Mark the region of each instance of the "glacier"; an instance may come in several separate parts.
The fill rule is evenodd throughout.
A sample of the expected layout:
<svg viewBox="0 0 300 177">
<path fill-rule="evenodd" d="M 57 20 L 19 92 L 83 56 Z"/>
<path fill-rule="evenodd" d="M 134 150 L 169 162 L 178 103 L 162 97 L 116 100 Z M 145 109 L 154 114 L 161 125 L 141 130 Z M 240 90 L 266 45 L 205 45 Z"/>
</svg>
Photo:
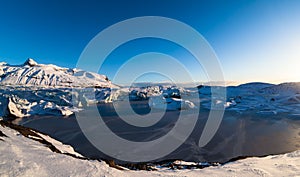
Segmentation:
<svg viewBox="0 0 300 177">
<path fill-rule="evenodd" d="M 70 116 L 75 112 L 81 110 L 81 107 L 85 107 L 92 103 L 98 102 L 95 100 L 105 101 L 110 95 L 110 89 L 118 88 L 119 87 L 111 83 L 106 76 L 77 69 L 64 68 L 50 64 L 39 64 L 30 58 L 20 65 L 11 65 L 4 62 L 0 63 L 0 116 L 9 117 L 26 117 L 34 115 L 47 115 Z M 75 100 L 81 100 L 76 102 Z M 91 92 L 93 93 L 91 97 Z"/>
<path fill-rule="evenodd" d="M 199 85 L 198 87 L 192 88 L 182 86 L 178 87 L 171 84 L 149 84 L 145 86 L 137 84 L 127 87 L 121 87 L 111 82 L 107 76 L 74 68 L 73 69 L 61 67 L 51 64 L 39 64 L 30 58 L 20 65 L 12 65 L 2 62 L 0 64 L 0 116 L 7 117 L 27 117 L 35 115 L 46 115 L 69 116 L 93 104 L 102 103 L 108 103 L 127 100 L 134 101 L 148 101 L 149 107 L 155 109 L 164 109 L 170 111 L 174 110 L 197 109 L 199 104 L 201 109 L 223 109 L 240 113 L 254 111 L 258 114 L 266 114 L 270 115 L 274 114 L 285 113 L 294 116 L 300 115 L 300 83 L 283 83 L 278 85 L 265 83 L 249 83 L 236 86 L 226 86 L 227 97 L 226 101 L 212 98 L 211 90 L 221 88 L 220 86 Z"/>
</svg>

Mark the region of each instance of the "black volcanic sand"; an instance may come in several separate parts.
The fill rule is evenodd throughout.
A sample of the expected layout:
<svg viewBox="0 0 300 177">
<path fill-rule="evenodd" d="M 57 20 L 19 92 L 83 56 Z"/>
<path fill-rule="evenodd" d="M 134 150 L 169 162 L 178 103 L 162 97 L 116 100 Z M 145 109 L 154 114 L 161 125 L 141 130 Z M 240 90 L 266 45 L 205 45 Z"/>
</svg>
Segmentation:
<svg viewBox="0 0 300 177">
<path fill-rule="evenodd" d="M 175 159 L 179 159 L 187 161 L 204 162 L 218 162 L 222 163 L 239 156 L 260 156 L 284 153 L 300 149 L 300 115 L 291 117 L 286 114 L 270 115 L 261 115 L 251 112 L 247 112 L 242 114 L 230 111 L 226 111 L 221 124 L 216 134 L 213 138 L 206 146 L 201 148 L 197 145 L 210 110 L 201 109 L 197 123 L 192 133 L 185 143 L 172 153 L 156 161 Z M 106 159 L 113 159 L 96 149 L 86 138 L 81 131 L 81 130 L 74 115 L 68 118 L 51 116 L 37 116 L 15 120 L 14 123 L 39 130 L 64 143 L 73 146 L 76 151 L 89 158 Z M 164 135 L 172 129 L 178 118 L 179 111 L 168 111 L 159 122 L 152 126 L 143 128 L 129 125 L 119 118 L 115 112 L 112 104 L 98 104 L 98 108 L 104 121 L 110 129 L 120 137 L 133 141 L 148 141 L 156 139 Z M 138 101 L 132 102 L 132 106 L 136 113 L 141 114 L 147 114 L 150 108 L 143 102 Z M 89 111 L 88 109 L 81 112 L 86 115 L 86 121 L 89 121 Z M 122 107 L 122 102 L 120 102 L 118 106 Z M 117 162 L 122 163 L 116 159 Z"/>
</svg>

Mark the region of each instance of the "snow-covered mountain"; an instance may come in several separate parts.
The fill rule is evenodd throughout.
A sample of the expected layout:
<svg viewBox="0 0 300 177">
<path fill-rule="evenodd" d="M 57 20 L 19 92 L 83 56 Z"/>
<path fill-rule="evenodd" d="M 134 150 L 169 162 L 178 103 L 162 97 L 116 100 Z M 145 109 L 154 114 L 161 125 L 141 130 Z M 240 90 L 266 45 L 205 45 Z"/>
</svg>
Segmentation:
<svg viewBox="0 0 300 177">
<path fill-rule="evenodd" d="M 72 115 L 75 111 L 79 111 L 81 107 L 85 107 L 92 103 L 96 103 L 99 101 L 104 101 L 110 97 L 110 89 L 120 88 L 112 83 L 105 75 L 89 72 L 78 69 L 74 69 L 64 68 L 50 64 L 39 64 L 32 59 L 28 59 L 21 65 L 12 65 L 1 62 L 0 65 L 0 116 L 17 117 L 25 117 L 35 115 L 52 115 L 67 116 Z"/>
<path fill-rule="evenodd" d="M 226 110 L 236 111 L 240 113 L 249 112 L 247 111 L 255 112 L 259 114 L 267 114 L 272 115 L 280 113 L 286 113 L 290 115 L 300 115 L 300 83 L 284 83 L 276 85 L 272 84 L 264 83 L 249 83 L 236 86 L 232 86 L 226 87 L 227 97 L 226 102 L 218 102 L 218 104 L 223 104 Z M 211 104 L 216 104 L 211 102 L 211 86 L 199 86 L 199 92 L 202 102 L 201 106 L 210 110 Z"/>
<path fill-rule="evenodd" d="M 265 87 L 262 91 L 269 94 L 278 94 L 285 95 L 300 94 L 300 83 L 294 82 L 290 83 L 284 83 L 276 85 L 271 86 L 269 87 Z"/>
<path fill-rule="evenodd" d="M 108 87 L 115 87 L 108 79 L 106 76 L 95 73 L 85 71 L 77 69 L 64 68 L 50 64 L 39 64 L 32 59 L 30 57 L 24 64 L 20 65 L 10 65 L 2 62 L 0 65 L 0 85 L 23 86 L 32 87 L 32 86 L 45 88 L 54 87 L 61 87 L 65 88 L 72 87 Z"/>
</svg>

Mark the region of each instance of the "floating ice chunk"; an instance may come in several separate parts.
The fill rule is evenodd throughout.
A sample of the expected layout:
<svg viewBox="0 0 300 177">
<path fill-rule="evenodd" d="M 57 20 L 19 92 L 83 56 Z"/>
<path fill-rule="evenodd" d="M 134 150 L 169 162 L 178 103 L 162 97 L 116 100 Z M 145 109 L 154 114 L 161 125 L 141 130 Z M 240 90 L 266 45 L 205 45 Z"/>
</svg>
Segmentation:
<svg viewBox="0 0 300 177">
<path fill-rule="evenodd" d="M 159 109 L 174 110 L 192 109 L 196 108 L 196 107 L 193 102 L 186 100 L 175 98 L 166 98 L 159 96 L 152 96 L 154 97 L 150 97 L 149 102 L 149 106 L 153 108 Z"/>
</svg>

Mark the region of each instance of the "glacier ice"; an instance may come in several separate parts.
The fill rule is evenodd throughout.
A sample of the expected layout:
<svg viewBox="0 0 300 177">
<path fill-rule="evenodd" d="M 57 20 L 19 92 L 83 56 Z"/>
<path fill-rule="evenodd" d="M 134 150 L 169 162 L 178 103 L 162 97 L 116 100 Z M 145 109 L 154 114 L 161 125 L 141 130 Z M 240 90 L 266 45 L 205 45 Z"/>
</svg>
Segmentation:
<svg viewBox="0 0 300 177">
<path fill-rule="evenodd" d="M 159 85 L 152 84 L 148 86 L 142 86 L 120 87 L 112 83 L 106 76 L 77 69 L 64 68 L 50 64 L 40 64 L 30 58 L 20 65 L 12 65 L 2 62 L 0 64 L 0 116 L 25 117 L 35 115 L 51 115 L 70 116 L 75 112 L 84 109 L 92 104 L 122 101 L 128 99 L 132 101 L 148 100 L 149 106 L 153 108 L 171 110 L 192 109 L 197 108 L 198 101 L 193 98 L 200 98 L 200 107 L 206 109 L 223 109 L 240 112 L 253 110 L 259 114 L 277 114 L 282 112 L 296 115 L 300 115 L 300 83 L 285 83 L 276 85 L 264 83 L 249 83 L 236 86 L 232 86 L 226 87 L 227 97 L 225 102 L 215 98 L 211 98 L 211 91 L 213 87 L 219 88 L 216 86 L 207 86 L 203 85 L 193 88 L 186 88 L 169 85 Z"/>
</svg>

